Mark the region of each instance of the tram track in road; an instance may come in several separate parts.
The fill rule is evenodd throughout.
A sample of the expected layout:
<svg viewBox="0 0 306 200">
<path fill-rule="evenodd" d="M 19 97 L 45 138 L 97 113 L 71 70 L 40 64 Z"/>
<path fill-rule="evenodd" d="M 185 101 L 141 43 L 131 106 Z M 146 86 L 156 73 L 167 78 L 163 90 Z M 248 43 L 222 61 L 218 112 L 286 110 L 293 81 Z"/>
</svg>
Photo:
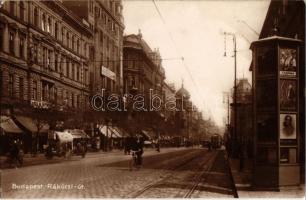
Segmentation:
<svg viewBox="0 0 306 200">
<path fill-rule="evenodd" d="M 221 191 L 226 191 L 235 198 L 239 198 L 237 194 L 237 191 L 230 172 L 229 173 L 229 179 L 230 186 L 225 188 L 224 186 L 220 185 L 211 185 L 210 183 L 211 179 L 209 176 L 219 175 L 220 176 L 224 175 L 223 173 L 217 172 L 213 169 L 213 166 L 220 165 L 220 157 L 224 157 L 225 166 L 224 164 L 224 166 L 226 171 L 230 171 L 227 158 L 225 154 L 223 155 L 223 151 L 219 151 L 219 154 L 218 154 L 214 157 L 213 162 L 208 161 L 209 165 L 207 168 L 197 175 L 194 182 L 187 192 L 185 194 L 183 198 L 195 198 L 204 197 L 202 196 L 201 195 L 201 188 L 208 188 Z M 193 195 L 195 191 L 198 191 L 198 194 Z"/>
<path fill-rule="evenodd" d="M 127 196 L 130 198 L 135 198 L 148 197 L 144 195 L 147 193 L 156 188 L 157 188 L 161 185 L 167 185 L 170 179 L 175 179 L 178 174 L 184 170 L 190 170 L 190 166 L 187 166 L 194 162 L 198 160 L 204 151 L 199 151 L 201 152 L 194 152 L 185 156 L 185 158 L 181 157 L 179 159 L 184 161 L 182 162 L 181 162 L 177 165 L 169 167 L 167 170 L 171 171 L 171 172 L 163 177 L 163 178 L 156 181 L 150 183 L 141 189 L 131 193 Z M 206 158 L 204 163 L 201 162 L 200 166 L 193 172 L 195 175 L 196 179 L 200 179 L 201 176 L 198 175 L 200 170 L 203 169 L 202 163 L 203 164 L 208 163 L 215 157 L 217 153 L 213 153 L 207 158 Z M 196 184 L 193 184 L 189 191 L 196 189 Z M 184 195 L 187 197 L 190 195 L 188 194 Z M 197 183 L 200 180 L 196 180 Z M 179 194 L 177 197 L 181 197 Z M 192 192 L 187 192 L 189 193 L 192 194 Z M 210 154 L 208 153 L 206 152 L 206 154 Z"/>
<path fill-rule="evenodd" d="M 214 160 L 217 154 L 213 154 L 213 155 L 209 157 L 209 159 L 204 163 L 208 163 L 208 166 L 203 171 L 203 168 L 198 169 L 196 173 L 195 174 L 195 180 L 194 182 L 189 189 L 185 194 L 183 198 L 191 198 L 191 197 L 194 192 L 198 187 L 198 186 L 201 182 L 205 181 L 205 176 L 203 179 L 204 174 L 205 174 L 210 171 L 211 168 L 213 164 L 212 160 Z M 207 174 L 206 176 L 208 176 Z"/>
</svg>

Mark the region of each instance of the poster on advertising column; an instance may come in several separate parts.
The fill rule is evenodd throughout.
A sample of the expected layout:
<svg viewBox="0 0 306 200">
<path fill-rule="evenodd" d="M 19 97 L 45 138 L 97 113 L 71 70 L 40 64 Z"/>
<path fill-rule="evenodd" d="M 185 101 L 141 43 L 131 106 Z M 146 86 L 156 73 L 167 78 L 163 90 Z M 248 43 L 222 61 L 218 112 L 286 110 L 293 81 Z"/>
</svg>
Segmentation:
<svg viewBox="0 0 306 200">
<path fill-rule="evenodd" d="M 297 88 L 296 81 L 294 80 L 281 80 L 280 83 L 280 109 L 284 111 L 296 111 L 297 95 Z"/>
<path fill-rule="evenodd" d="M 284 48 L 280 49 L 280 76 L 283 77 L 296 77 L 297 65 L 297 50 L 295 49 Z"/>
<path fill-rule="evenodd" d="M 296 114 L 280 114 L 280 139 L 296 139 Z"/>
</svg>

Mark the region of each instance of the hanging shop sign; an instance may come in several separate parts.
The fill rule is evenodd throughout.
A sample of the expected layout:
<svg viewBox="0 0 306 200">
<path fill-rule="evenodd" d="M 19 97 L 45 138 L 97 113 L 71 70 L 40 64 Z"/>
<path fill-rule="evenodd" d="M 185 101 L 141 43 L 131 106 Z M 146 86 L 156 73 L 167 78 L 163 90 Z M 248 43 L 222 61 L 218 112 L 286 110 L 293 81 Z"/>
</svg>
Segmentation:
<svg viewBox="0 0 306 200">
<path fill-rule="evenodd" d="M 103 66 L 101 66 L 101 75 L 105 76 L 109 78 L 110 78 L 110 79 L 115 81 L 116 79 L 116 74 L 114 72 L 107 68 Z"/>
</svg>

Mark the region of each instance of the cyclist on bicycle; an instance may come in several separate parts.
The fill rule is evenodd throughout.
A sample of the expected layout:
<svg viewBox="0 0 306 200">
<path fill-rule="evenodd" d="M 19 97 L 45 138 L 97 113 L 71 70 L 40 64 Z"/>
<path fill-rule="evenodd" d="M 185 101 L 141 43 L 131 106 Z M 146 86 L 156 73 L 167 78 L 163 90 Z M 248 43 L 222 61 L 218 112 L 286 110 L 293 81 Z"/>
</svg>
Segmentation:
<svg viewBox="0 0 306 200">
<path fill-rule="evenodd" d="M 140 136 L 138 135 L 137 135 L 132 144 L 132 151 L 135 152 L 136 156 L 136 164 L 139 168 L 140 167 L 142 166 L 142 162 L 143 146 L 143 142 Z"/>
</svg>

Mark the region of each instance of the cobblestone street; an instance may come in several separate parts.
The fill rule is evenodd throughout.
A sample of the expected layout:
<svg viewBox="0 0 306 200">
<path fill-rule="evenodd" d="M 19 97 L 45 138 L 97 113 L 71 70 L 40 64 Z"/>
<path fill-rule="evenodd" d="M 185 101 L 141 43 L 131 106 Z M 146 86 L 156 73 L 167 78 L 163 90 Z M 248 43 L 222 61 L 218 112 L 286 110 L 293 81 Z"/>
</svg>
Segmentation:
<svg viewBox="0 0 306 200">
<path fill-rule="evenodd" d="M 145 151 L 143 165 L 142 169 L 129 171 L 129 161 L 132 157 L 121 152 L 106 154 L 101 154 L 91 155 L 82 160 L 80 157 L 74 157 L 69 161 L 53 164 L 38 165 L 17 169 L 7 169 L 2 171 L 2 198 L 121 198 L 138 197 L 142 198 L 189 197 L 233 197 L 232 185 L 230 177 L 228 173 L 227 162 L 224 158 L 224 152 L 221 150 L 208 152 L 206 149 L 192 148 L 174 148 L 170 149 L 162 149 L 161 153 L 150 150 Z"/>
</svg>

